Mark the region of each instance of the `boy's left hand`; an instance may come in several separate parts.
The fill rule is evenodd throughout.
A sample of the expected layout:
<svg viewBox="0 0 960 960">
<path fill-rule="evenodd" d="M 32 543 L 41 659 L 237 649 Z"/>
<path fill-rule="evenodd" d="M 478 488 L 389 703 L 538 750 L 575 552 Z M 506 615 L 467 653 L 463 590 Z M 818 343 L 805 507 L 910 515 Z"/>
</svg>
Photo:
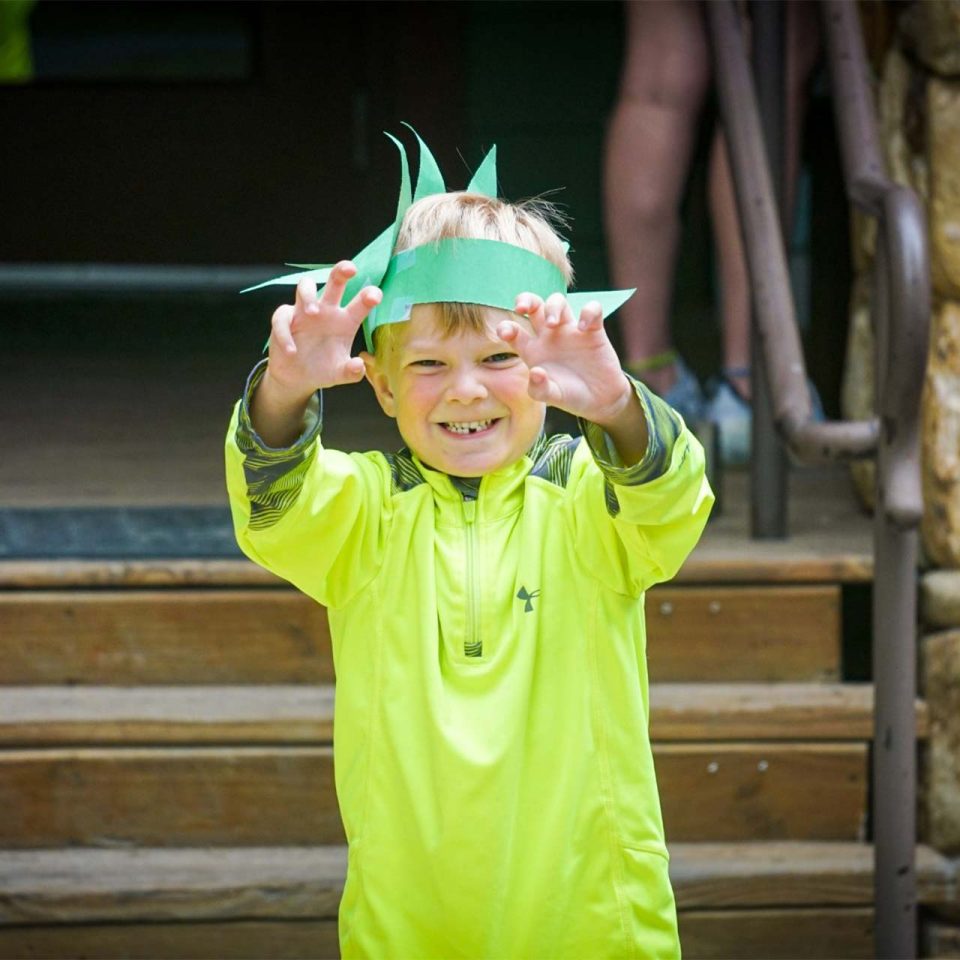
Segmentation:
<svg viewBox="0 0 960 960">
<path fill-rule="evenodd" d="M 591 300 L 583 309 L 577 319 L 563 294 L 554 294 L 545 301 L 530 292 L 517 296 L 515 312 L 529 319 L 533 332 L 512 321 L 502 321 L 496 331 L 505 342 L 512 344 L 530 370 L 529 392 L 531 397 L 604 427 L 617 421 L 633 399 L 633 389 L 623 372 L 617 355 L 604 330 L 600 304 Z"/>
</svg>

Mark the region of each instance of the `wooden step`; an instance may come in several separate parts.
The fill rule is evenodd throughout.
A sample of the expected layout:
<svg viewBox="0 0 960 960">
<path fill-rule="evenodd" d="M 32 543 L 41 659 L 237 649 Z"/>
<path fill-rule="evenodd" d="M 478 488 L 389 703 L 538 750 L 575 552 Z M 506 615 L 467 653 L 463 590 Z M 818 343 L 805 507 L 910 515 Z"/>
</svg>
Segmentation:
<svg viewBox="0 0 960 960">
<path fill-rule="evenodd" d="M 292 589 L 237 590 L 206 590 L 36 591 L 0 593 L 0 684 L 117 684 L 325 683 L 333 679 L 326 610 Z"/>
<path fill-rule="evenodd" d="M 834 465 L 825 471 L 804 469 L 791 473 L 790 539 L 758 541 L 750 538 L 748 475 L 742 471 L 730 471 L 724 477 L 724 511 L 710 520 L 703 537 L 678 574 L 675 583 L 714 583 L 767 584 L 864 583 L 873 580 L 871 524 L 852 495 L 848 471 L 843 465 Z M 0 560 L 0 589 L 130 588 L 186 586 L 244 587 L 277 586 L 283 582 L 246 559 L 52 559 L 44 560 Z M 221 490 L 209 503 L 222 503 Z M 28 481 L 35 487 L 35 470 Z M 76 503 L 74 496 L 62 505 Z M 23 506 L 39 504 L 32 500 Z"/>
<path fill-rule="evenodd" d="M 0 751 L 0 833 L 0 847 L 20 848 L 80 845 L 103 846 L 294 845 L 339 843 L 344 838 L 334 791 L 332 747 L 265 746 L 131 747 Z"/>
<path fill-rule="evenodd" d="M 329 744 L 332 740 L 334 689 L 331 685 L 179 686 L 129 687 L 78 686 L 74 687 L 28 686 L 0 687 L 0 745 L 24 747 L 48 746 L 234 744 Z M 871 684 L 687 684 L 669 683 L 650 686 L 651 736 L 654 741 L 867 741 L 873 736 L 873 689 Z M 927 736 L 926 703 L 916 701 L 918 736 Z"/>
<path fill-rule="evenodd" d="M 264 960 L 334 960 L 339 957 L 337 920 L 250 921 L 225 922 L 173 922 L 146 924 L 29 926 L 0 928 L 0 960 L 24 960 L 29 957 L 50 960 L 163 960 Z"/>
<path fill-rule="evenodd" d="M 214 930 L 225 944 L 208 955 L 229 956 L 336 956 L 335 918 L 347 861 L 344 847 L 291 848 L 4 851 L 0 857 L 0 956 L 202 956 L 191 949 L 210 949 Z M 872 848 L 863 844 L 821 843 L 728 844 L 671 844 L 671 874 L 677 898 L 685 957 L 847 957 L 872 955 Z M 956 865 L 928 848 L 918 846 L 916 862 L 920 903 L 938 906 L 957 902 Z M 277 936 L 277 950 L 262 951 L 268 930 Z"/>
<path fill-rule="evenodd" d="M 33 686 L 0 687 L 0 746 L 137 745 L 265 744 L 332 744 L 334 705 L 334 686 L 326 685 L 81 687 Z"/>
<path fill-rule="evenodd" d="M 679 910 L 804 906 L 866 906 L 873 902 L 873 846 L 864 842 L 751 842 L 731 844 L 703 843 L 670 843 L 670 872 Z M 959 902 L 958 864 L 927 846 L 921 845 L 917 847 L 915 865 L 918 889 L 918 901 L 930 907 Z"/>
<path fill-rule="evenodd" d="M 91 845 L 304 844 L 340 842 L 343 835 L 333 788 L 332 753 L 333 687 L 2 687 L 0 690 L 0 807 L 13 812 L 0 821 L 0 846 L 28 848 L 72 844 Z M 679 841 L 792 840 L 860 840 L 866 818 L 869 737 L 872 731 L 872 694 L 867 685 L 761 684 L 665 684 L 651 687 L 651 730 L 668 836 Z M 918 704 L 918 725 L 925 733 L 924 705 Z"/>
<path fill-rule="evenodd" d="M 838 908 L 829 907 L 791 908 L 780 909 L 699 911 L 678 914 L 678 923 L 683 955 L 687 960 L 722 960 L 756 958 L 764 960 L 812 960 L 822 958 L 850 960 L 867 960 L 874 957 L 874 910 L 868 907 Z"/>
<path fill-rule="evenodd" d="M 867 745 L 863 743 L 790 743 L 737 742 L 711 744 L 654 744 L 654 754 L 666 835 L 678 841 L 813 840 L 864 840 L 866 830 L 868 767 Z"/>
<path fill-rule="evenodd" d="M 0 684 L 118 684 L 323 683 L 334 679 L 326 610 L 292 589 L 138 590 L 11 591 L 0 594 Z M 837 585 L 775 586 L 660 586 L 651 591 L 647 599 L 649 669 L 653 681 L 821 681 L 838 679 L 840 668 L 840 589 Z"/>
<path fill-rule="evenodd" d="M 233 746 L 131 746 L 2 750 L 0 759 L 0 847 L 55 847 L 63 845 L 296 845 L 340 842 L 343 837 L 334 789 L 332 747 L 288 745 Z M 866 743 L 822 743 L 728 742 L 654 744 L 654 751 L 667 834 L 678 841 L 724 841 L 757 839 L 862 840 L 866 811 L 868 763 Z"/>
<path fill-rule="evenodd" d="M 859 741 L 873 739 L 874 685 L 866 683 L 654 683 L 650 685 L 651 736 L 656 741 L 795 740 Z M 918 738 L 928 736 L 928 715 L 925 701 L 916 699 L 915 708 Z"/>
<path fill-rule="evenodd" d="M 750 681 L 830 681 L 840 677 L 841 638 L 840 589 L 837 585 L 795 586 L 690 586 L 666 585 L 653 588 L 646 597 L 648 667 L 651 679 L 658 682 L 699 680 L 713 682 Z"/>
<path fill-rule="evenodd" d="M 346 868 L 345 845 L 300 847 L 186 848 L 7 850 L 0 852 L 0 927 L 15 924 L 35 924 L 235 920 L 336 919 Z"/>
</svg>

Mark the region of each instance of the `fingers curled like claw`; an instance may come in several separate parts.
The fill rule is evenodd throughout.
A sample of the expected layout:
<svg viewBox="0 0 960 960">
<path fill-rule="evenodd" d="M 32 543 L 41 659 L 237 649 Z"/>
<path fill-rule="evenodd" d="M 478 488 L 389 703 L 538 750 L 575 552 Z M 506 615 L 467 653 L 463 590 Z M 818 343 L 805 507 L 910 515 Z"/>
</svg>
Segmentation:
<svg viewBox="0 0 960 960">
<path fill-rule="evenodd" d="M 506 343 L 513 345 L 513 346 L 522 357 L 529 346 L 532 338 L 530 331 L 520 324 L 514 321 L 506 320 L 498 324 L 496 332 L 499 337 Z"/>
<path fill-rule="evenodd" d="M 529 372 L 529 382 L 528 393 L 534 399 L 552 405 L 558 404 L 562 399 L 563 394 L 558 385 L 552 380 L 544 369 L 540 367 L 532 367 Z"/>
<path fill-rule="evenodd" d="M 496 328 L 496 333 L 499 338 L 506 342 L 510 342 L 515 339 L 519 330 L 519 325 L 512 321 L 507 320 L 499 323 Z"/>
<path fill-rule="evenodd" d="M 272 317 L 271 324 L 273 332 L 280 346 L 289 354 L 294 354 L 298 351 L 291 330 L 291 325 L 294 313 L 294 307 L 286 303 L 277 308 Z"/>
<path fill-rule="evenodd" d="M 344 362 L 342 370 L 342 374 L 345 382 L 357 382 L 363 378 L 365 371 L 365 364 L 361 357 L 353 357 Z"/>
<path fill-rule="evenodd" d="M 373 309 L 382 301 L 383 294 L 379 287 L 372 286 L 366 286 L 355 295 L 346 308 L 348 314 L 358 327 L 369 313 Z"/>
<path fill-rule="evenodd" d="M 543 303 L 542 299 L 538 296 L 528 292 L 520 293 L 516 298 L 514 312 L 519 314 L 528 315 L 539 310 Z"/>
<path fill-rule="evenodd" d="M 565 296 L 560 293 L 553 293 L 547 300 L 544 307 L 546 318 L 546 326 L 550 328 L 555 328 L 573 321 L 573 316 Z"/>
<path fill-rule="evenodd" d="M 296 294 L 295 308 L 300 311 L 310 314 L 315 314 L 319 312 L 319 305 L 317 301 L 317 287 L 315 281 L 305 276 L 297 283 Z"/>
<path fill-rule="evenodd" d="M 329 306 L 340 306 L 346 285 L 355 275 L 357 271 L 355 264 L 348 260 L 338 261 L 331 271 L 326 284 L 321 294 L 321 302 Z"/>
<path fill-rule="evenodd" d="M 597 301 L 590 301 L 582 308 L 579 319 L 578 326 L 579 330 L 586 332 L 592 332 L 601 329 L 603 325 L 603 316 L 601 304 Z"/>
</svg>

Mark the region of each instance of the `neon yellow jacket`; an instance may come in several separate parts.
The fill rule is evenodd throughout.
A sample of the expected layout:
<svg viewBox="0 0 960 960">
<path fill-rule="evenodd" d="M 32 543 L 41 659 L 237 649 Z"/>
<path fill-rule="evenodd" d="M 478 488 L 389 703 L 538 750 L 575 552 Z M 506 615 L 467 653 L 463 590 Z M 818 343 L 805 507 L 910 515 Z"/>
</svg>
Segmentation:
<svg viewBox="0 0 960 960">
<path fill-rule="evenodd" d="M 348 872 L 338 920 L 344 958 L 678 958 L 675 908 L 649 738 L 643 595 L 649 585 L 672 577 L 702 532 L 713 498 L 704 477 L 702 449 L 671 409 L 638 385 L 651 433 L 647 456 L 635 468 L 618 468 L 599 428 L 582 423 L 588 443 L 568 437 L 541 438 L 523 460 L 482 478 L 478 490 L 426 467 L 410 454 L 347 454 L 319 445 L 319 416 L 290 449 L 265 448 L 250 425 L 247 401 L 263 371 L 255 370 L 229 429 L 226 452 L 228 485 L 238 541 L 246 554 L 328 607 L 337 682 L 334 725 L 336 790 L 349 845 Z"/>
</svg>

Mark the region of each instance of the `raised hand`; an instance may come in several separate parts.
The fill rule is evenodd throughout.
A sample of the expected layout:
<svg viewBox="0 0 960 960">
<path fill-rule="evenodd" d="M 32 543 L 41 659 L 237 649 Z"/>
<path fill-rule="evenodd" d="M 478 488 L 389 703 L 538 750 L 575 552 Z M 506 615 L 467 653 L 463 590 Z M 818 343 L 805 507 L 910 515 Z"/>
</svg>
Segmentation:
<svg viewBox="0 0 960 960">
<path fill-rule="evenodd" d="M 589 302 L 575 319 L 565 296 L 555 293 L 545 301 L 530 292 L 517 296 L 514 312 L 529 319 L 531 330 L 514 321 L 503 321 L 498 325 L 497 334 L 504 341 L 512 344 L 529 369 L 529 393 L 531 397 L 601 426 L 610 436 L 624 464 L 635 464 L 643 458 L 649 443 L 645 414 L 603 328 L 602 310 L 598 302 Z"/>
<path fill-rule="evenodd" d="M 364 376 L 364 365 L 361 357 L 351 357 L 350 350 L 357 331 L 367 315 L 382 299 L 382 292 L 376 287 L 366 286 L 344 308 L 341 304 L 346 284 L 356 273 L 355 264 L 342 260 L 332 269 L 325 287 L 319 299 L 314 281 L 302 280 L 297 287 L 295 304 L 279 306 L 273 315 L 267 369 L 253 397 L 251 413 L 255 430 L 270 447 L 281 447 L 292 443 L 301 432 L 309 402 L 316 390 L 358 381 Z"/>
<path fill-rule="evenodd" d="M 623 372 L 616 353 L 605 332 L 600 304 L 589 302 L 576 319 L 564 295 L 554 294 L 545 301 L 533 294 L 523 293 L 516 298 L 515 312 L 528 318 L 532 331 L 513 321 L 504 321 L 498 326 L 497 335 L 513 346 L 530 369 L 529 393 L 533 398 L 604 426 L 617 417 L 632 398 L 632 389 Z"/>
<path fill-rule="evenodd" d="M 295 303 L 279 306 L 272 317 L 272 331 L 269 343 L 269 375 L 275 386 L 295 396 L 309 397 L 315 390 L 359 381 L 364 376 L 364 363 L 360 357 L 352 357 L 350 351 L 357 331 L 368 314 L 382 300 L 382 292 L 375 286 L 364 287 L 345 307 L 341 305 L 346 285 L 356 274 L 356 266 L 349 261 L 340 261 L 332 270 L 326 285 L 318 299 L 316 285 L 312 280 L 304 279 L 297 286 Z"/>
</svg>

